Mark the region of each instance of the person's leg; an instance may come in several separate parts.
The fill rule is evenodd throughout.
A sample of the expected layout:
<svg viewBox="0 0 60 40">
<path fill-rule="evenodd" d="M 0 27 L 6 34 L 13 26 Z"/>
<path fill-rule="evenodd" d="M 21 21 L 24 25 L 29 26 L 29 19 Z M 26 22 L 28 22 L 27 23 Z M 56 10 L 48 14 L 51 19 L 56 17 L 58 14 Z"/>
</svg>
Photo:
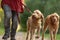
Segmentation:
<svg viewBox="0 0 60 40">
<path fill-rule="evenodd" d="M 15 38 L 17 27 L 18 20 L 17 17 L 17 12 L 13 11 L 12 12 L 12 22 L 11 33 L 11 40 L 17 40 Z"/>
<path fill-rule="evenodd" d="M 5 33 L 3 37 L 1 38 L 3 39 L 7 39 L 9 37 L 10 31 L 10 20 L 11 16 L 12 16 L 10 7 L 7 5 L 3 5 L 4 15 L 4 23 Z"/>
</svg>

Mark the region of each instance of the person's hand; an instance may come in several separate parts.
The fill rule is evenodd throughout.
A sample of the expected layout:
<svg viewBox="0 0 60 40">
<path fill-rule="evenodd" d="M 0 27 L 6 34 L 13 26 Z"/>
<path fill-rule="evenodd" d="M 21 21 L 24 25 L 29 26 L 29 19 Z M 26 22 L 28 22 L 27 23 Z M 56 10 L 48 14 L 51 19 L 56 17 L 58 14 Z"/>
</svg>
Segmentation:
<svg viewBox="0 0 60 40">
<path fill-rule="evenodd" d="M 26 4 L 23 4 L 23 9 L 25 9 Z"/>
</svg>

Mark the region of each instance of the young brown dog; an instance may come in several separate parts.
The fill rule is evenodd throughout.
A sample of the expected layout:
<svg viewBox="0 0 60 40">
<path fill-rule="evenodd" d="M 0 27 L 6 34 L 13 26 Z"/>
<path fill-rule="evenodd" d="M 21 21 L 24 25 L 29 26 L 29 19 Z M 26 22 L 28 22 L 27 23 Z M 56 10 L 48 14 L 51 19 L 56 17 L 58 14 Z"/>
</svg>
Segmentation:
<svg viewBox="0 0 60 40">
<path fill-rule="evenodd" d="M 29 17 L 28 16 L 27 25 L 27 35 L 26 40 L 28 40 L 29 32 L 30 34 L 30 40 L 31 40 L 35 39 L 33 38 L 35 33 L 35 29 L 37 29 L 37 35 L 38 33 L 37 37 L 41 36 L 40 35 L 40 31 L 41 23 L 43 22 L 44 18 L 43 14 L 38 10 L 35 10 L 33 14 Z"/>
<path fill-rule="evenodd" d="M 57 13 L 53 13 L 53 14 L 47 16 L 45 21 L 43 31 L 42 36 L 42 40 L 44 40 L 44 34 L 47 28 L 48 28 L 48 29 L 50 33 L 51 40 L 56 40 L 56 36 L 59 26 L 59 15 Z"/>
</svg>

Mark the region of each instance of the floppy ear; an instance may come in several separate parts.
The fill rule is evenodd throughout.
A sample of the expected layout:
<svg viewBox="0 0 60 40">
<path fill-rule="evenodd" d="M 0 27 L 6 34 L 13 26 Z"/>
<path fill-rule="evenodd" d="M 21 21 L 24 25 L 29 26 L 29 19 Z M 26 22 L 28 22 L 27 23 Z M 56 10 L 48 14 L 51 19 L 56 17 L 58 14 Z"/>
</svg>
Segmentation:
<svg viewBox="0 0 60 40">
<path fill-rule="evenodd" d="M 57 14 L 56 19 L 57 17 L 57 20 L 58 22 L 60 18 Z"/>
<path fill-rule="evenodd" d="M 41 17 L 41 21 L 43 24 L 44 26 L 44 17 L 42 13 Z"/>
</svg>

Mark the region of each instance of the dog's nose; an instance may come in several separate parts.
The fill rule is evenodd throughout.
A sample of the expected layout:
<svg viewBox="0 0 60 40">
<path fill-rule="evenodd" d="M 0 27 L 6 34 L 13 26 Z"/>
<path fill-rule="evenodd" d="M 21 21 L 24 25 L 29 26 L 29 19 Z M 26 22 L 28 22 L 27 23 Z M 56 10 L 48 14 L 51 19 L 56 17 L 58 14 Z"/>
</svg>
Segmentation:
<svg viewBox="0 0 60 40">
<path fill-rule="evenodd" d="M 32 18 L 36 18 L 36 16 L 34 15 L 32 15 Z"/>
<path fill-rule="evenodd" d="M 31 15 L 34 17 L 35 17 L 35 15 Z"/>
</svg>

